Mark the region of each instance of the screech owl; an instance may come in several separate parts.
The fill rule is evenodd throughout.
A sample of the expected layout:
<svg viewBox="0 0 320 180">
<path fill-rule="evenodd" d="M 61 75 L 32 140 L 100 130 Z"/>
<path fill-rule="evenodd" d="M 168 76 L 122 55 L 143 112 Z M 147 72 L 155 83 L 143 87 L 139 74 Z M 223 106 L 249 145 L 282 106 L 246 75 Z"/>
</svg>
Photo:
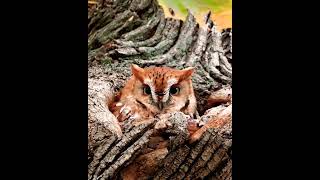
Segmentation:
<svg viewBox="0 0 320 180">
<path fill-rule="evenodd" d="M 174 69 L 167 67 L 152 67 L 142 68 L 136 65 L 131 66 L 132 75 L 122 90 L 115 97 L 114 101 L 109 106 L 110 111 L 115 115 L 120 122 L 129 118 L 144 119 L 152 118 L 156 115 L 161 114 L 178 111 L 180 111 L 187 115 L 194 116 L 196 111 L 196 101 L 191 79 L 194 69 L 193 67 L 189 67 L 182 70 Z"/>
</svg>

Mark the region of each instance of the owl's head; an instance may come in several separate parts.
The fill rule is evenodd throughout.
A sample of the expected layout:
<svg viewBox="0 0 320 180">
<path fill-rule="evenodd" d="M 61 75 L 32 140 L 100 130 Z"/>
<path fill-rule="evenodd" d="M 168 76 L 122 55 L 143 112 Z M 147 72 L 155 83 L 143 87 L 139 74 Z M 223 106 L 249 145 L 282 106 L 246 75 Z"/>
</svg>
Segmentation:
<svg viewBox="0 0 320 180">
<path fill-rule="evenodd" d="M 175 106 L 179 104 L 183 104 L 186 103 L 188 95 L 193 92 L 191 77 L 195 68 L 189 67 L 185 69 L 181 70 L 164 67 L 154 67 L 142 68 L 136 65 L 132 65 L 131 68 L 133 76 L 140 82 L 135 84 L 135 94 L 138 94 L 140 99 L 138 99 L 141 103 L 156 106 L 160 111 L 171 106 Z"/>
</svg>

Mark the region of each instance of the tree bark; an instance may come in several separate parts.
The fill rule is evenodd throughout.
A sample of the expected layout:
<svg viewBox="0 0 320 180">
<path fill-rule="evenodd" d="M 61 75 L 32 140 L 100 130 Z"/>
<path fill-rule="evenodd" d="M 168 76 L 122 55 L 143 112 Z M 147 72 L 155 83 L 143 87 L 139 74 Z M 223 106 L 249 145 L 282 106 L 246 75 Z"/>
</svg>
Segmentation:
<svg viewBox="0 0 320 180">
<path fill-rule="evenodd" d="M 185 21 L 165 17 L 162 9 L 156 0 L 101 0 L 96 3 L 91 3 L 89 7 L 88 22 L 88 53 L 89 95 L 88 106 L 89 110 L 88 125 L 88 179 L 92 180 L 99 179 L 231 179 L 232 161 L 232 123 L 231 119 L 232 99 L 232 30 L 228 29 L 218 32 L 214 23 L 209 19 L 210 13 L 204 19 L 206 25 L 200 28 L 190 11 Z M 130 66 L 134 63 L 142 67 L 151 66 L 166 66 L 179 69 L 191 66 L 195 67 L 195 72 L 192 79 L 198 106 L 198 116 L 196 120 L 202 127 L 191 135 L 187 125 L 189 117 L 180 112 L 173 113 L 160 116 L 137 126 L 130 125 L 130 120 L 123 122 L 124 130 L 121 130 L 116 118 L 109 110 L 107 105 L 111 100 L 114 94 L 120 90 L 131 75 Z"/>
</svg>

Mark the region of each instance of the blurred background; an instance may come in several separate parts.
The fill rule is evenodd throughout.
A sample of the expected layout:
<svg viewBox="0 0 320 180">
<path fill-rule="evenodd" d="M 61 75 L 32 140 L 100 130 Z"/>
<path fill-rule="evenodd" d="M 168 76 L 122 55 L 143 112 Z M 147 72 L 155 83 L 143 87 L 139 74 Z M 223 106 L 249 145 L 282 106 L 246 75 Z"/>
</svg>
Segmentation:
<svg viewBox="0 0 320 180">
<path fill-rule="evenodd" d="M 217 26 L 218 30 L 221 30 L 225 28 L 232 28 L 232 0 L 158 0 L 159 4 L 163 7 L 166 17 L 171 17 L 183 20 L 187 17 L 188 8 L 193 14 L 196 18 L 200 26 L 204 25 L 204 15 L 211 9 L 211 18 Z M 88 0 L 89 5 L 96 4 L 96 0 Z M 174 16 L 171 15 L 169 8 L 171 8 L 174 12 Z"/>
<path fill-rule="evenodd" d="M 217 25 L 219 30 L 223 29 L 224 28 L 232 28 L 232 0 L 158 0 L 160 4 L 163 8 L 165 12 L 165 15 L 168 16 L 172 17 L 169 11 L 169 7 L 170 8 L 174 11 L 174 18 L 178 18 L 184 20 L 185 20 L 188 11 L 186 10 L 188 9 L 191 11 L 196 18 L 199 24 L 201 25 L 205 24 L 203 22 L 204 16 L 210 9 L 211 11 L 211 18 Z"/>
</svg>

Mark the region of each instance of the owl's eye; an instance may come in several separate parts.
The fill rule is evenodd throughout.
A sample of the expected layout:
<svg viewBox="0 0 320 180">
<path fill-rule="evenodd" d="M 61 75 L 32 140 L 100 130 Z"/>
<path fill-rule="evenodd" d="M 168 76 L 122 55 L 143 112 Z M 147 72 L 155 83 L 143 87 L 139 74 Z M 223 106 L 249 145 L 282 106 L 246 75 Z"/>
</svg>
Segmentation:
<svg viewBox="0 0 320 180">
<path fill-rule="evenodd" d="M 171 87 L 170 89 L 170 93 L 171 95 L 175 95 L 179 93 L 180 89 L 179 87 Z"/>
<path fill-rule="evenodd" d="M 150 95 L 151 94 L 151 90 L 149 86 L 145 86 L 143 89 L 144 94 Z"/>
</svg>

